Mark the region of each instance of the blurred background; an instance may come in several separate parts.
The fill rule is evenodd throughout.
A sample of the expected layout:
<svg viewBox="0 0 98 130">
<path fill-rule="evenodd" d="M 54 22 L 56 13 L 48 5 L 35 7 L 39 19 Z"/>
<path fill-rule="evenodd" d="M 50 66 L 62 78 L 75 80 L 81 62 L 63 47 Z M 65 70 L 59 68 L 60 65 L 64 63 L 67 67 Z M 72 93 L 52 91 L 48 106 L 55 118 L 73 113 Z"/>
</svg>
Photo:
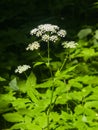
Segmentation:
<svg viewBox="0 0 98 130">
<path fill-rule="evenodd" d="M 0 0 L 0 73 L 2 77 L 9 78 L 9 74 L 10 76 L 14 71 L 15 67 L 20 64 L 24 63 L 24 61 L 29 61 L 31 57 L 29 53 L 28 55 L 25 50 L 25 46 L 32 41 L 32 38 L 31 38 L 29 33 L 31 29 L 35 28 L 36 26 L 40 24 L 49 23 L 58 25 L 62 28 L 67 30 L 68 35 L 67 35 L 66 39 L 74 40 L 77 39 L 77 35 L 76 35 L 80 29 L 89 26 L 96 28 L 98 27 L 98 4 L 97 0 Z"/>
</svg>

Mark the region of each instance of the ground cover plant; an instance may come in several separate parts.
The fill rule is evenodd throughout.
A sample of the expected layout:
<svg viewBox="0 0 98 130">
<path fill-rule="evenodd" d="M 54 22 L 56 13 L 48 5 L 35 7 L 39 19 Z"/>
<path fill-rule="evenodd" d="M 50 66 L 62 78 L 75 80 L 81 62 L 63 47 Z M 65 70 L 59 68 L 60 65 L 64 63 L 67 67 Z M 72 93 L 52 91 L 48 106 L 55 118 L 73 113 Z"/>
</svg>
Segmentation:
<svg viewBox="0 0 98 130">
<path fill-rule="evenodd" d="M 66 41 L 67 31 L 59 28 L 57 25 L 47 24 L 42 24 L 31 30 L 30 32 L 32 39 L 32 43 L 27 44 L 26 49 L 27 53 L 31 53 L 33 61 L 29 61 L 29 64 L 24 62 L 24 65 L 19 65 L 15 70 L 16 75 L 12 76 L 12 80 L 10 81 L 8 86 L 4 86 L 4 90 L 2 94 L 0 94 L 0 112 L 2 115 L 3 119 L 10 123 L 8 124 L 5 129 L 12 130 L 97 130 L 98 128 L 98 66 L 98 30 L 94 30 L 91 28 L 82 29 L 78 34 L 78 41 Z M 2 81 L 6 80 L 1 77 L 0 80 Z"/>
</svg>

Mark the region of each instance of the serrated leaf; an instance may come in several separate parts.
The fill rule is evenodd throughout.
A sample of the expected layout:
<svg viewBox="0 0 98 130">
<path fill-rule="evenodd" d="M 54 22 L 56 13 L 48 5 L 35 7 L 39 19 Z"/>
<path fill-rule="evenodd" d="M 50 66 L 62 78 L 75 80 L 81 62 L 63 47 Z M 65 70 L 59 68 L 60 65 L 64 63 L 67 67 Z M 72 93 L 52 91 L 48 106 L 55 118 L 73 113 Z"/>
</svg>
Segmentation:
<svg viewBox="0 0 98 130">
<path fill-rule="evenodd" d="M 29 99 L 17 98 L 18 99 L 13 102 L 12 103 L 12 104 L 16 110 L 21 109 L 25 109 L 26 107 L 26 103 L 31 102 Z"/>
<path fill-rule="evenodd" d="M 37 95 L 38 97 L 38 93 L 36 89 L 35 90 L 36 82 L 36 75 L 35 77 L 34 73 L 31 73 L 26 82 L 27 92 L 28 96 L 30 97 L 32 101 L 37 103 L 38 102 Z"/>
</svg>

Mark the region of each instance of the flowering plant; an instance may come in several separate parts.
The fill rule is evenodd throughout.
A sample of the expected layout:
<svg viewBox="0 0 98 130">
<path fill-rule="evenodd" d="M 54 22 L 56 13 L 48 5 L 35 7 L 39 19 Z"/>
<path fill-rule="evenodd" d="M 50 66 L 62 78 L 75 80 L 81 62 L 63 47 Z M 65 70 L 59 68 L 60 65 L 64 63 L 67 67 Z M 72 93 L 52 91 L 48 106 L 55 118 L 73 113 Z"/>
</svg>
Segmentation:
<svg viewBox="0 0 98 130">
<path fill-rule="evenodd" d="M 45 42 L 47 43 L 47 49 L 48 53 L 47 60 L 48 58 L 47 64 L 49 67 L 50 53 L 50 45 L 49 47 L 50 42 L 55 43 L 62 38 L 63 38 L 65 37 L 67 33 L 66 30 L 60 29 L 57 25 L 47 24 L 42 24 L 44 25 L 39 25 L 38 27 L 31 30 L 30 32 L 31 36 L 37 37 L 38 39 L 38 41 L 34 41 L 34 42 L 29 44 L 26 49 L 26 50 L 30 50 L 32 51 L 37 50 L 41 47 L 40 42 L 44 41 Z M 61 44 L 63 47 L 64 48 L 75 48 L 77 45 L 78 44 L 73 41 L 69 41 L 71 42 L 64 42 Z M 31 67 L 29 66 L 30 67 L 26 66 L 20 67 L 19 65 L 18 69 L 15 70 L 15 72 L 19 72 L 19 73 L 23 72 L 23 71 L 28 69 L 29 68 Z M 37 54 L 40 55 L 42 59 L 43 59 L 40 53 Z"/>
<path fill-rule="evenodd" d="M 89 42 L 78 41 L 83 44 L 79 44 L 73 41 L 65 41 L 66 31 L 61 29 L 57 25 L 45 24 L 41 25 L 34 29 L 30 31 L 31 36 L 35 37 L 35 40 L 26 47 L 26 51 L 32 51 L 38 54 L 37 60 L 35 59 L 31 65 L 32 66 L 26 65 L 22 65 L 18 66 L 15 72 L 21 74 L 25 72 L 26 77 L 26 79 L 22 80 L 16 77 L 9 83 L 10 89 L 8 93 L 3 97 L 1 94 L 0 98 L 3 105 L 7 107 L 6 113 L 3 114 L 4 119 L 8 121 L 13 123 L 9 130 L 18 130 L 16 129 L 25 130 L 84 130 L 93 130 L 91 129 L 97 130 L 98 126 L 98 96 L 97 90 L 98 88 L 98 77 L 94 75 L 95 71 L 94 66 L 92 71 L 90 67 L 92 65 L 89 63 L 94 56 L 98 55 L 96 50 L 96 46 L 89 48 L 88 47 Z M 32 71 L 28 77 L 25 71 L 32 68 L 33 72 Z M 45 50 L 41 51 L 41 45 L 46 45 Z M 56 47 L 54 48 L 50 45 L 55 45 Z M 57 45 L 59 41 L 59 46 Z M 45 53 L 42 52 L 45 51 Z M 9 105 L 10 102 L 10 107 Z"/>
</svg>

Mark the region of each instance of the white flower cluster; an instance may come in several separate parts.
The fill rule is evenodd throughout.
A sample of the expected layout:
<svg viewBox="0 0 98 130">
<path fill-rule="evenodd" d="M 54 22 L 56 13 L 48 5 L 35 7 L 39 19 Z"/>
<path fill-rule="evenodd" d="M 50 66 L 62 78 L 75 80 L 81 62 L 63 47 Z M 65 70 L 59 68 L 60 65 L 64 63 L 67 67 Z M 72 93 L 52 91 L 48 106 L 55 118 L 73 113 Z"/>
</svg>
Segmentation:
<svg viewBox="0 0 98 130">
<path fill-rule="evenodd" d="M 40 46 L 40 44 L 36 41 L 32 43 L 28 45 L 29 46 L 25 49 L 28 50 L 32 50 L 30 51 L 37 50 Z"/>
<path fill-rule="evenodd" d="M 38 27 L 31 30 L 30 33 L 31 35 L 35 35 L 36 37 L 40 37 L 43 41 L 48 42 L 49 41 L 56 42 L 59 38 L 60 37 L 65 37 L 67 33 L 66 32 L 66 31 L 62 29 L 58 29 L 60 28 L 56 25 L 48 24 L 42 24 L 44 25 L 39 25 Z"/>
<path fill-rule="evenodd" d="M 65 48 L 76 48 L 76 47 L 78 44 L 74 41 L 68 41 L 70 42 L 67 41 L 62 43 L 64 49 Z"/>
<path fill-rule="evenodd" d="M 43 32 L 50 32 L 55 33 L 57 29 L 58 31 L 59 29 L 59 27 L 55 25 L 47 24 L 43 24 L 45 25 L 39 25 L 38 28 L 40 30 Z"/>
<path fill-rule="evenodd" d="M 32 68 L 28 65 L 21 65 L 23 66 L 19 65 L 15 71 L 15 73 L 20 73 L 20 74 L 24 72 L 30 68 Z"/>
<path fill-rule="evenodd" d="M 66 31 L 62 29 L 63 30 L 61 30 L 57 32 L 58 36 L 63 37 L 65 37 L 67 33 L 66 32 Z"/>
<path fill-rule="evenodd" d="M 49 35 L 45 34 L 42 36 L 42 40 L 46 42 L 48 42 L 50 38 Z"/>
<path fill-rule="evenodd" d="M 58 38 L 56 35 L 52 35 L 51 37 L 50 35 L 50 41 L 55 42 L 59 39 Z"/>
</svg>

